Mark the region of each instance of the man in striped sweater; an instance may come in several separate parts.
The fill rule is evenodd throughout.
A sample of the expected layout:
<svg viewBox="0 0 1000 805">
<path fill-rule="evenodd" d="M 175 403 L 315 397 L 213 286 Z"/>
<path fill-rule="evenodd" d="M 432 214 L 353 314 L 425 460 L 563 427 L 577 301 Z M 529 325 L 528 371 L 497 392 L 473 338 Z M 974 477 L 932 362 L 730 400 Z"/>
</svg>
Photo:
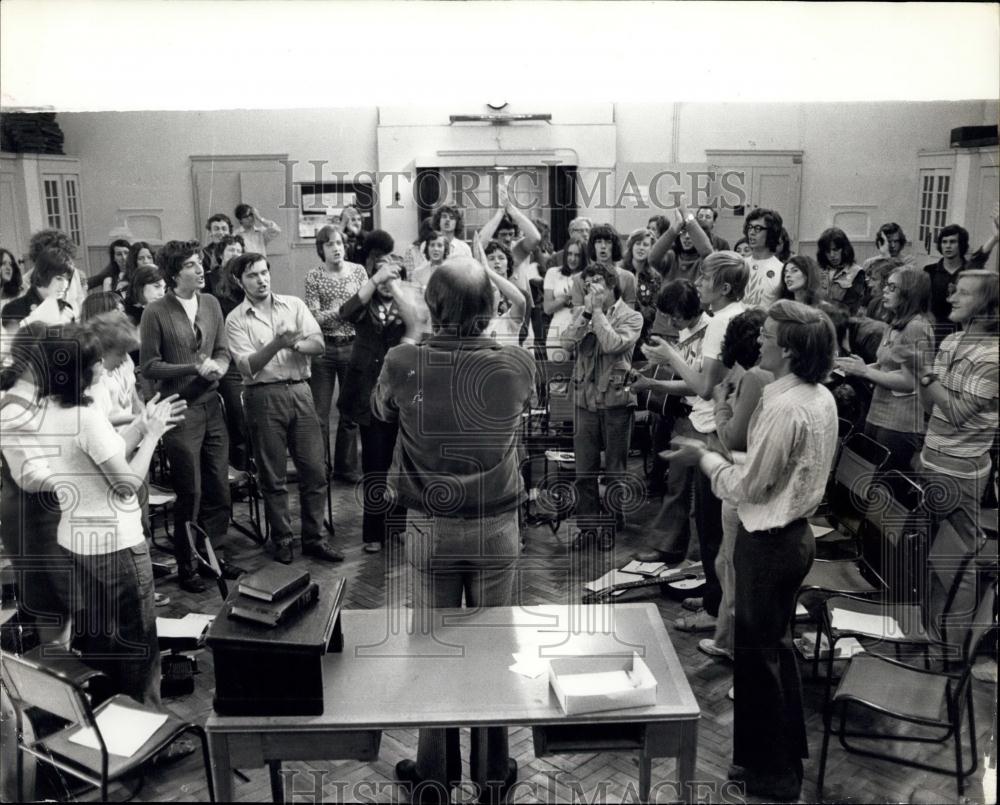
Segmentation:
<svg viewBox="0 0 1000 805">
<path fill-rule="evenodd" d="M 178 393 L 188 404 L 184 421 L 164 436 L 163 443 L 170 465 L 171 482 L 177 497 L 174 507 L 174 540 L 181 588 L 190 592 L 203 592 L 206 586 L 197 574 L 197 564 L 186 536 L 186 524 L 197 523 L 214 542 L 226 533 L 230 516 L 230 497 L 228 481 L 228 434 L 218 393 L 218 379 L 225 374 L 230 362 L 221 307 L 214 296 L 201 293 L 206 281 L 199 242 L 168 241 L 156 256 L 171 288 L 163 298 L 147 305 L 140 321 L 140 358 L 142 374 L 163 397 Z"/>
</svg>

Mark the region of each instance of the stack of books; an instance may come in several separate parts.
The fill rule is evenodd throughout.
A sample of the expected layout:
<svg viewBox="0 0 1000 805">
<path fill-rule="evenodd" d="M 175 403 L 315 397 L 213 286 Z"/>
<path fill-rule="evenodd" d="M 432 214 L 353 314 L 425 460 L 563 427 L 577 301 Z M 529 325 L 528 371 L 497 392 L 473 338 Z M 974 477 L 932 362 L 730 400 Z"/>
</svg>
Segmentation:
<svg viewBox="0 0 1000 805">
<path fill-rule="evenodd" d="M 238 583 L 238 595 L 231 608 L 229 617 L 273 627 L 288 621 L 317 601 L 319 591 L 317 582 L 311 582 L 308 570 L 293 568 L 277 564 L 271 564 L 258 571 L 242 576 Z"/>
</svg>

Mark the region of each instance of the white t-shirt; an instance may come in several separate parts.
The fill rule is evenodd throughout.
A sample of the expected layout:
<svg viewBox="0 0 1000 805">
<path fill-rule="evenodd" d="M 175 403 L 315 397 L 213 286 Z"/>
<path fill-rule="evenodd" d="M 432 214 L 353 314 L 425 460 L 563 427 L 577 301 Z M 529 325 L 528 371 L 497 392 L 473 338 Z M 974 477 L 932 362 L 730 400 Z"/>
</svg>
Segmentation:
<svg viewBox="0 0 1000 805">
<path fill-rule="evenodd" d="M 693 368 L 700 371 L 702 364 L 702 350 L 704 342 L 704 336 L 707 329 L 706 323 L 712 320 L 703 312 L 701 317 L 692 328 L 682 328 L 678 334 L 678 348 L 687 363 Z M 684 396 L 685 402 L 693 409 L 690 418 L 693 426 L 696 420 L 696 412 L 704 409 L 705 402 L 697 395 Z M 713 421 L 712 431 L 714 429 L 714 405 L 712 401 L 708 401 Z M 695 428 L 700 432 L 704 432 L 699 428 Z"/>
<path fill-rule="evenodd" d="M 189 299 L 185 299 L 179 296 L 175 295 L 175 297 L 185 311 L 193 328 L 195 323 L 199 302 L 197 292 Z"/>
<path fill-rule="evenodd" d="M 775 255 L 763 260 L 756 260 L 752 257 L 744 258 L 749 270 L 749 280 L 742 301 L 748 307 L 757 307 L 766 310 L 780 297 L 781 276 L 783 264 Z"/>
<path fill-rule="evenodd" d="M 71 553 L 86 555 L 108 554 L 140 544 L 144 541 L 139 500 L 134 494 L 114 494 L 99 465 L 118 454 L 124 457 L 125 443 L 96 404 L 83 407 L 65 408 L 50 398 L 46 403 L 38 435 L 40 443 L 59 446 L 59 454 L 48 457 L 50 469 L 62 488 L 59 496 L 62 513 L 57 533 L 58 544 Z"/>
<path fill-rule="evenodd" d="M 512 308 L 501 315 L 493 318 L 482 334 L 491 338 L 501 345 L 510 346 L 519 346 L 531 352 L 530 339 L 526 339 L 523 345 L 519 342 L 521 327 L 521 323 L 512 317 Z"/>
<path fill-rule="evenodd" d="M 95 392 L 99 386 L 107 395 L 99 399 L 95 393 L 95 404 L 106 406 L 107 417 L 112 418 L 131 414 L 133 397 L 136 384 L 135 366 L 130 356 L 126 355 L 124 360 L 115 370 L 103 372 L 98 383 L 91 389 Z"/>
<path fill-rule="evenodd" d="M 449 247 L 448 257 L 472 257 L 472 251 L 466 242 L 455 236 L 450 242 Z"/>
<path fill-rule="evenodd" d="M 549 352 L 548 356 L 550 360 L 558 360 L 558 357 L 553 358 L 552 351 L 563 351 L 561 336 L 571 323 L 573 319 L 572 307 L 562 307 L 554 313 L 550 322 L 546 336 L 546 347 Z M 547 270 L 544 279 L 543 288 L 547 291 L 551 291 L 554 297 L 558 298 L 563 295 L 571 293 L 573 282 L 573 275 L 564 275 L 559 267 L 554 267 Z"/>
<path fill-rule="evenodd" d="M 715 311 L 706 328 L 701 347 L 701 364 L 703 368 L 705 359 L 720 360 L 724 337 L 730 321 L 748 308 L 741 302 L 733 302 L 721 310 Z M 692 409 L 690 420 L 693 427 L 700 433 L 713 433 L 716 429 L 714 414 L 715 402 L 711 399 L 705 400 L 698 396 L 689 398 Z"/>
</svg>

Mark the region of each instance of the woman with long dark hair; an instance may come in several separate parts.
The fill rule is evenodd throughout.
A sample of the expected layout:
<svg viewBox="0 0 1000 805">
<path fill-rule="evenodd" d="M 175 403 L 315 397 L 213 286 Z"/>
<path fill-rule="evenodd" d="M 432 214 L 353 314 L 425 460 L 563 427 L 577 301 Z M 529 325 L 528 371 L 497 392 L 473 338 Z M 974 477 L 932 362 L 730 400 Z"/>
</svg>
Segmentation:
<svg viewBox="0 0 1000 805">
<path fill-rule="evenodd" d="M 544 311 L 550 318 L 546 332 L 546 351 L 549 360 L 560 361 L 569 360 L 569 353 L 565 350 L 562 340 L 562 333 L 572 321 L 572 290 L 574 279 L 586 268 L 588 261 L 586 249 L 583 244 L 576 240 L 570 240 L 563 249 L 561 265 L 548 268 L 543 285 L 544 292 L 543 301 Z"/>
<path fill-rule="evenodd" d="M 11 251 L 0 247 L 0 303 L 5 303 L 19 297 L 23 291 L 23 277 L 18 262 Z"/>
<path fill-rule="evenodd" d="M 790 299 L 812 306 L 822 298 L 822 282 L 818 265 L 812 258 L 804 255 L 797 255 L 790 258 L 782 268 L 782 279 L 779 298 Z"/>
<path fill-rule="evenodd" d="M 108 247 L 109 261 L 102 271 L 87 280 L 87 290 L 100 289 L 111 291 L 116 290 L 120 279 L 125 274 L 128 257 L 131 245 L 129 241 L 124 239 L 115 239 Z"/>
</svg>

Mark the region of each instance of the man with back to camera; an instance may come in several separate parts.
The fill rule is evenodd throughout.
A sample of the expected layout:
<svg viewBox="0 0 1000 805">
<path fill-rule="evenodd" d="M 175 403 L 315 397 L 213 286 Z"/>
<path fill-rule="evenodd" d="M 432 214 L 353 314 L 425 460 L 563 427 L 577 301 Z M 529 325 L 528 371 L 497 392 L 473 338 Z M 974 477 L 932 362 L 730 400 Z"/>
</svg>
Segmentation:
<svg viewBox="0 0 1000 805">
<path fill-rule="evenodd" d="M 399 429 L 389 481 L 398 501 L 410 510 L 406 542 L 407 560 L 414 574 L 413 607 L 418 610 L 462 606 L 463 596 L 468 607 L 511 606 L 520 541 L 518 513 L 525 496 L 517 452 L 521 415 L 528 408 L 534 389 L 534 362 L 530 354 L 516 346 L 499 344 L 481 333 L 494 314 L 494 293 L 485 268 L 472 258 L 449 258 L 429 279 L 425 297 L 435 331 L 427 342 L 417 346 L 415 330 L 387 353 L 372 399 L 373 415 L 385 422 L 398 422 Z M 414 802 L 448 802 L 448 789 L 462 779 L 458 729 L 420 729 L 417 761 L 405 760 L 396 765 L 396 777 L 413 788 Z M 502 802 L 516 779 L 517 764 L 509 758 L 506 727 L 473 728 L 471 775 L 481 787 L 480 802 Z"/>
<path fill-rule="evenodd" d="M 272 293 L 269 263 L 261 254 L 248 253 L 234 259 L 231 272 L 245 293 L 245 300 L 227 316 L 226 329 L 231 353 L 243 379 L 246 418 L 261 478 L 261 486 L 277 561 L 289 565 L 293 560 L 291 520 L 287 500 L 287 454 L 291 454 L 298 477 L 303 554 L 334 563 L 344 559 L 322 536 L 326 482 L 322 432 L 310 388 L 311 356 L 323 354 L 325 346 L 320 328 L 302 299 Z"/>
</svg>

